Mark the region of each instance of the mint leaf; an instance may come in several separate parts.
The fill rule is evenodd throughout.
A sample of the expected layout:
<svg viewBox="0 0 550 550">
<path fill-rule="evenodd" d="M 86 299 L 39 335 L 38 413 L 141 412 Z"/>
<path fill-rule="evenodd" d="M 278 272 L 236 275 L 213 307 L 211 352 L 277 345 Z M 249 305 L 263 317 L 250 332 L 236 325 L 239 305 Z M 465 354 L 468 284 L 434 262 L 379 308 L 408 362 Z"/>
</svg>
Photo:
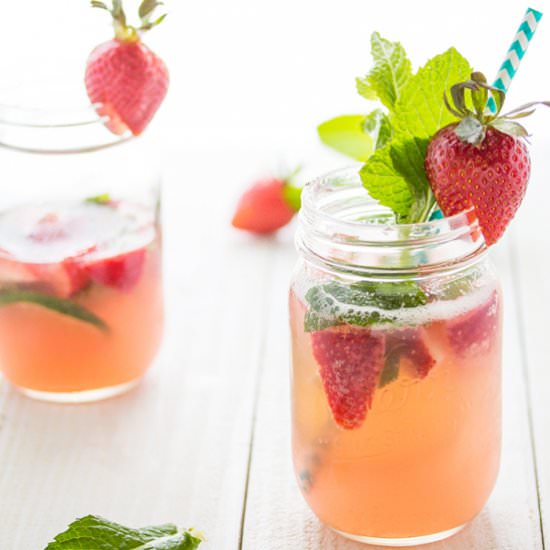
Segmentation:
<svg viewBox="0 0 550 550">
<path fill-rule="evenodd" d="M 355 283 L 348 285 L 333 281 L 319 286 L 312 287 L 306 294 L 305 300 L 309 305 L 304 322 L 304 332 L 310 332 L 322 330 L 330 327 L 345 324 L 365 327 L 370 325 L 396 322 L 396 317 L 390 312 L 403 308 L 411 308 L 425 305 L 428 301 L 428 297 L 415 281 L 406 281 L 399 283 L 390 283 L 382 282 L 378 283 L 366 282 Z"/>
<path fill-rule="evenodd" d="M 445 52 L 429 60 L 408 82 L 404 88 L 398 102 L 396 102 L 391 118 L 392 127 L 397 134 L 403 133 L 407 137 L 430 138 L 440 129 L 451 123 L 456 121 L 456 117 L 446 109 L 443 99 L 443 95 L 452 85 L 469 79 L 472 69 L 468 61 L 454 48 L 450 48 Z"/>
<path fill-rule="evenodd" d="M 111 202 L 111 198 L 109 193 L 105 193 L 103 194 L 87 198 L 85 200 L 86 203 L 96 204 L 101 205 L 109 205 Z"/>
<path fill-rule="evenodd" d="M 435 203 L 435 199 L 425 173 L 424 160 L 429 139 L 441 128 L 454 121 L 455 117 L 447 110 L 442 99 L 446 89 L 457 82 L 468 79 L 471 69 L 468 62 L 453 47 L 446 52 L 431 59 L 407 82 L 390 112 L 390 122 L 393 133 L 391 140 L 367 160 L 360 173 L 364 185 L 373 197 L 396 213 L 397 221 L 401 223 L 413 223 L 427 220 Z"/>
<path fill-rule="evenodd" d="M 365 117 L 363 124 L 364 131 L 370 135 L 375 144 L 375 148 L 378 149 L 384 147 L 391 138 L 392 132 L 389 116 L 380 109 L 376 109 Z"/>
<path fill-rule="evenodd" d="M 381 373 L 378 385 L 379 388 L 382 388 L 389 384 L 398 378 L 399 374 L 399 367 L 401 359 L 401 350 L 397 349 L 394 349 L 386 355 L 383 369 Z"/>
<path fill-rule="evenodd" d="M 404 49 L 399 42 L 391 42 L 381 37 L 379 33 L 375 32 L 371 35 L 371 51 L 375 64 L 365 78 L 357 80 L 357 88 L 360 94 L 368 99 L 379 98 L 382 104 L 391 110 L 401 95 L 401 91 L 408 82 L 412 74 L 411 62 L 407 57 Z"/>
<path fill-rule="evenodd" d="M 108 331 L 108 327 L 105 322 L 93 313 L 84 307 L 69 300 L 31 290 L 13 289 L 7 288 L 0 290 L 0 307 L 7 305 L 19 303 L 31 303 L 70 317 L 80 321 L 88 323 L 103 331 Z"/>
<path fill-rule="evenodd" d="M 396 215 L 398 223 L 406 220 L 410 213 L 413 199 L 406 179 L 395 169 L 391 154 L 391 144 L 387 144 L 384 148 L 377 150 L 368 160 L 360 170 L 360 176 L 363 184 L 373 198 L 377 200 L 383 205 L 393 210 Z"/>
<path fill-rule="evenodd" d="M 429 139 L 425 138 L 412 137 L 410 138 L 403 138 L 391 144 L 390 151 L 390 155 L 394 168 L 403 178 L 411 195 L 412 200 L 410 208 L 405 220 L 410 223 L 427 220 L 428 216 L 436 202 L 425 172 L 424 161 L 426 155 Z"/>
<path fill-rule="evenodd" d="M 320 138 L 323 143 L 344 154 L 360 161 L 364 161 L 369 158 L 374 148 L 373 139 L 363 130 L 363 126 L 365 119 L 365 115 L 344 115 L 327 121 L 318 126 L 318 133 Z"/>
<path fill-rule="evenodd" d="M 179 530 L 174 524 L 168 524 L 152 527 L 147 527 L 139 529 L 132 529 L 97 516 L 90 515 L 79 519 L 71 523 L 66 531 L 57 535 L 53 542 L 49 543 L 45 550 L 195 550 L 202 543 L 202 538 L 192 530 Z"/>
</svg>

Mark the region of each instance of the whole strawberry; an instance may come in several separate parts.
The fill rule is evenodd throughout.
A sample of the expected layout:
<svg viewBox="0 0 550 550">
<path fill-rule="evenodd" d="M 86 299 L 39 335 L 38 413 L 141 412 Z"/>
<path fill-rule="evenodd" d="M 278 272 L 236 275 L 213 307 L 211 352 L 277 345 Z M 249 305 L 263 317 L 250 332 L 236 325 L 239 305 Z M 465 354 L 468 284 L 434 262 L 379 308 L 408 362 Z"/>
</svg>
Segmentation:
<svg viewBox="0 0 550 550">
<path fill-rule="evenodd" d="M 300 197 L 301 189 L 294 186 L 290 183 L 290 179 L 268 178 L 256 182 L 245 192 L 238 203 L 232 222 L 233 227 L 259 234 L 266 234 L 271 233 L 288 224 L 300 207 Z"/>
<path fill-rule="evenodd" d="M 163 61 L 150 50 L 141 40 L 141 35 L 160 23 L 165 16 L 161 16 L 151 21 L 152 12 L 162 3 L 154 0 L 143 0 L 139 12 L 142 24 L 137 28 L 127 24 L 121 0 L 112 0 L 112 10 L 103 2 L 92 0 L 92 6 L 109 11 L 114 19 L 115 38 L 96 47 L 89 56 L 85 76 L 85 82 L 89 99 L 96 105 L 99 114 L 107 117 L 106 126 L 116 134 L 122 134 L 129 130 L 135 135 L 141 134 L 153 117 L 166 95 L 169 83 L 168 71 Z"/>
<path fill-rule="evenodd" d="M 446 107 L 461 120 L 442 129 L 436 133 L 429 143 L 425 160 L 426 173 L 434 194 L 441 209 L 446 217 L 474 207 L 481 230 L 488 245 L 494 244 L 502 235 L 515 214 L 525 194 L 530 174 L 530 158 L 524 139 L 527 135 L 526 129 L 513 120 L 531 113 L 524 111 L 536 103 L 528 104 L 504 116 L 499 116 L 505 97 L 504 92 L 488 85 L 482 73 L 473 73 L 470 80 L 453 86 L 451 90 L 454 106 L 450 105 L 445 96 Z M 494 114 L 486 108 L 490 91 L 497 108 Z M 476 112 L 468 107 L 466 97 L 467 89 L 471 94 L 471 102 Z"/>
</svg>

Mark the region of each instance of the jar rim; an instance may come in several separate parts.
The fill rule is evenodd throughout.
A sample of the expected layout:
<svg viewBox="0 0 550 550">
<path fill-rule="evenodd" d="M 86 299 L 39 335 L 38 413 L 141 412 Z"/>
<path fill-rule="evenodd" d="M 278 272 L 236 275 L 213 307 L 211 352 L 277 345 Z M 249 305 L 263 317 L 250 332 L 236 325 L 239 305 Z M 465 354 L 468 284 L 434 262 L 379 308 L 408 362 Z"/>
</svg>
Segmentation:
<svg viewBox="0 0 550 550">
<path fill-rule="evenodd" d="M 317 209 L 314 204 L 315 198 L 314 193 L 320 190 L 329 182 L 337 178 L 347 178 L 355 176 L 357 180 L 352 183 L 354 187 L 363 187 L 358 173 L 361 164 L 353 164 L 345 167 L 336 169 L 329 172 L 312 180 L 305 185 L 302 192 L 302 203 L 301 214 L 308 211 L 316 213 L 314 215 L 327 220 L 336 221 L 344 226 L 348 226 L 352 228 L 363 228 L 367 227 L 380 228 L 380 224 L 367 224 L 358 220 L 343 220 L 337 218 Z M 470 225 L 474 224 L 478 225 L 474 207 L 468 209 L 453 215 L 424 222 L 400 224 L 394 223 L 384 224 L 389 227 L 402 228 L 407 228 L 409 229 L 420 226 L 445 227 L 450 224 L 456 227 L 463 224 Z M 365 199 L 373 205 L 379 205 L 378 201 L 370 196 L 365 188 Z"/>
<path fill-rule="evenodd" d="M 421 223 L 403 224 L 388 221 L 392 212 L 369 195 L 361 180 L 359 173 L 360 165 L 356 164 L 327 173 L 306 184 L 302 193 L 302 205 L 299 216 L 299 228 L 296 239 L 298 248 L 311 256 L 315 256 L 318 261 L 360 269 L 385 267 L 391 270 L 414 270 L 464 262 L 477 257 L 487 249 L 474 208 L 459 213 L 455 215 Z M 382 254 L 387 262 L 386 266 L 379 265 Z M 382 216 L 386 217 L 382 224 L 379 220 Z"/>
</svg>

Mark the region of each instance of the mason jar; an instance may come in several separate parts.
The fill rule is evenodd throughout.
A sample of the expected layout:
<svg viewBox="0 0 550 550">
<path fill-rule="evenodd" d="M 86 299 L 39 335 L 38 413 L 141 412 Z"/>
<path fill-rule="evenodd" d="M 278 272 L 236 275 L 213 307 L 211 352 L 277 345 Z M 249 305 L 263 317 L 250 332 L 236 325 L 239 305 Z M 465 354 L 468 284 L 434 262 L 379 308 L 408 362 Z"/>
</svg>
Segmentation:
<svg viewBox="0 0 550 550">
<path fill-rule="evenodd" d="M 0 368 L 5 378 L 27 395 L 45 400 L 76 402 L 100 399 L 126 391 L 140 379 L 150 365 L 160 344 L 163 330 L 163 306 L 161 264 L 160 180 L 147 137 L 119 136 L 111 133 L 93 107 L 82 103 L 83 107 L 68 106 L 0 105 L 0 161 L 3 177 L 0 205 Z"/>
<path fill-rule="evenodd" d="M 369 197 L 355 168 L 332 173 L 305 186 L 296 242 L 300 255 L 290 290 L 290 316 L 292 347 L 292 442 L 295 473 L 304 498 L 321 521 L 344 536 L 361 542 L 391 546 L 405 546 L 432 542 L 453 535 L 481 511 L 494 486 L 499 466 L 501 431 L 501 293 L 476 217 L 470 212 L 415 225 L 393 224 L 393 214 Z"/>
</svg>

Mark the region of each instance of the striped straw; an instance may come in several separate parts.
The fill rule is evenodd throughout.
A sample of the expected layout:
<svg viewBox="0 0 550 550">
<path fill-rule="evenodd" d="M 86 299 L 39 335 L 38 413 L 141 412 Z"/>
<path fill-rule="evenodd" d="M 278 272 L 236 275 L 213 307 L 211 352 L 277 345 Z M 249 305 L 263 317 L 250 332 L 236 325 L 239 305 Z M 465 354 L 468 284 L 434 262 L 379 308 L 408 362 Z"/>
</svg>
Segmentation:
<svg viewBox="0 0 550 550">
<path fill-rule="evenodd" d="M 501 66 L 493 83 L 493 86 L 505 92 L 508 91 L 510 84 L 518 69 L 521 61 L 537 28 L 539 22 L 543 14 L 535 9 L 528 8 L 520 25 L 512 43 L 507 53 L 505 60 Z M 496 110 L 496 105 L 494 100 L 491 96 L 486 106 L 494 113 Z"/>
</svg>

